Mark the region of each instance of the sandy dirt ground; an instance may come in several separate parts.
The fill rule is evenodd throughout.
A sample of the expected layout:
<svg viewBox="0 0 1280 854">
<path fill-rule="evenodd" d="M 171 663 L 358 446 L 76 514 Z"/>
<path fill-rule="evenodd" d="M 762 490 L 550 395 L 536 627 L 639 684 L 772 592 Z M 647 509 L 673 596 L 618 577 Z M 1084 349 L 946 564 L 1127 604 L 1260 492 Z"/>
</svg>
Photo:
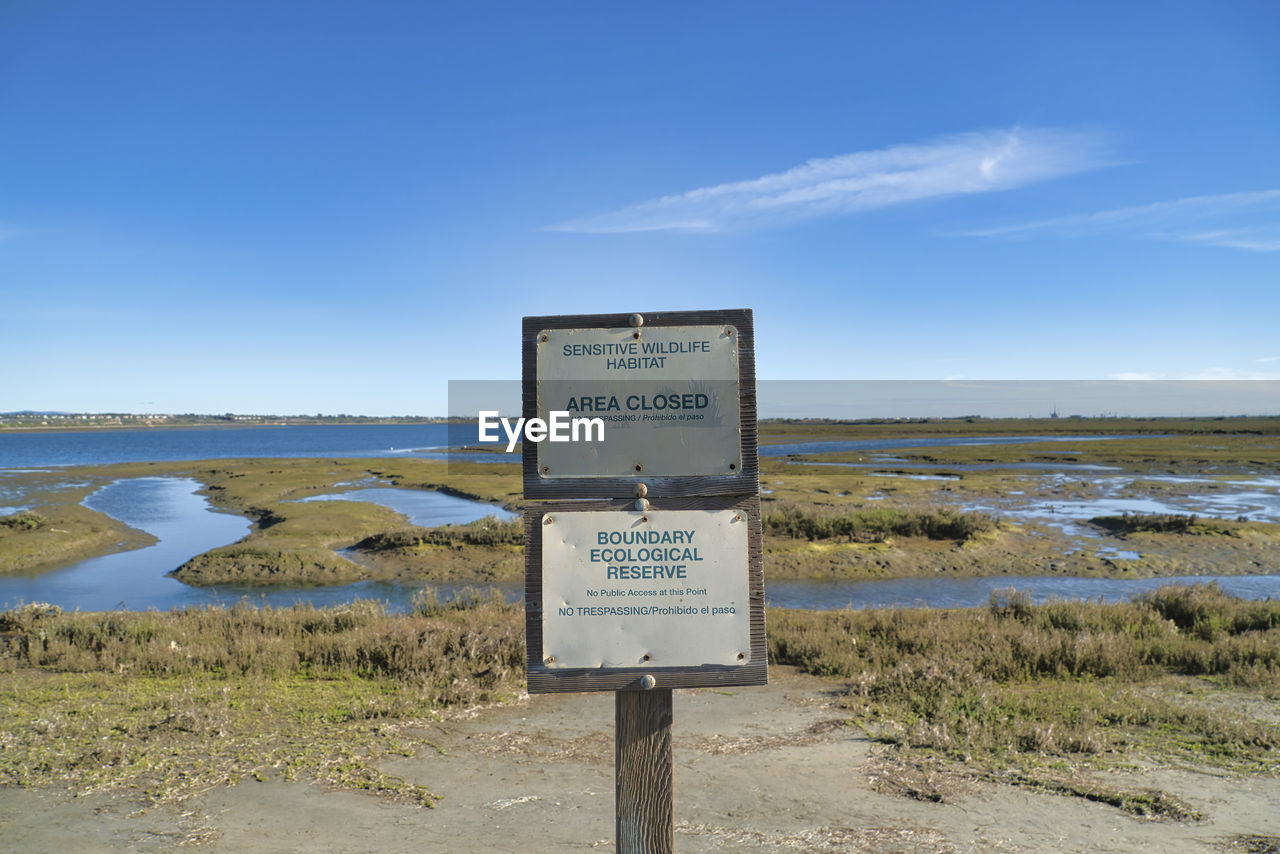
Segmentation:
<svg viewBox="0 0 1280 854">
<path fill-rule="evenodd" d="M 894 773 L 887 749 L 847 725 L 831 701 L 834 684 L 775 666 L 768 688 L 676 691 L 674 711 L 676 851 L 1022 852 L 1224 852 L 1229 841 L 1240 836 L 1280 836 L 1280 779 L 1240 778 L 1182 768 L 1160 768 L 1104 776 L 1111 785 L 1162 790 L 1178 796 L 1207 817 L 1197 823 L 1136 819 L 1111 806 L 989 782 L 950 779 L 946 804 L 915 800 L 876 785 Z M 31 852 L 161 852 L 176 848 L 221 852 L 535 852 L 613 849 L 613 699 L 611 694 L 540 696 L 459 717 L 421 732 L 430 744 L 413 757 L 384 762 L 383 770 L 425 785 L 442 797 L 435 810 L 403 805 L 363 793 L 328 791 L 313 785 L 272 781 L 216 788 L 176 806 L 151 806 L 122 795 L 94 794 L 74 798 L 57 791 L 0 790 L 0 850 Z"/>
</svg>

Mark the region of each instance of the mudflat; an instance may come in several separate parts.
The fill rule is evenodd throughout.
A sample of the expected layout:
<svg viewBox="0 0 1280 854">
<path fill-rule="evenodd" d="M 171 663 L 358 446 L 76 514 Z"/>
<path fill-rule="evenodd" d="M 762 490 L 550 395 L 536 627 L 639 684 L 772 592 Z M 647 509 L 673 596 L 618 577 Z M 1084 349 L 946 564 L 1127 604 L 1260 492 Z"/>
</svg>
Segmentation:
<svg viewBox="0 0 1280 854">
<path fill-rule="evenodd" d="M 1189 805 L 1201 818 L 1189 821 L 1136 817 L 1110 805 L 902 763 L 892 748 L 868 738 L 835 703 L 842 685 L 776 665 L 767 688 L 676 691 L 674 721 L 676 848 L 681 851 L 1054 852 L 1206 852 L 1262 850 L 1280 836 L 1280 780 L 1273 776 L 1237 776 L 1186 765 L 1142 765 L 1095 774 L 1100 787 L 1160 791 Z M 381 770 L 423 785 L 442 796 L 433 809 L 313 784 L 274 779 L 217 786 L 174 805 L 157 805 L 119 792 L 71 796 L 54 789 L 0 789 L 0 837 L 7 849 L 31 852 L 199 850 L 237 852 L 456 852 L 608 850 L 613 847 L 613 697 L 609 694 L 526 696 L 508 704 L 455 712 L 420 733 L 426 745 L 413 756 L 383 760 Z M 932 773 L 924 800 L 911 782 Z"/>
</svg>

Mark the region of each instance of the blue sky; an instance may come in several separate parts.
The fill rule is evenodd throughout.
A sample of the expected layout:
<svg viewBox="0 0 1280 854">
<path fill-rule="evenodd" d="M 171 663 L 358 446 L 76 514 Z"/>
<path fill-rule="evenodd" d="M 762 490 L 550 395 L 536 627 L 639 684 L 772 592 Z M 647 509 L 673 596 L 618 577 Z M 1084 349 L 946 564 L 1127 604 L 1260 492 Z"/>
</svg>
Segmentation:
<svg viewBox="0 0 1280 854">
<path fill-rule="evenodd" d="M 1280 379 L 1280 6 L 1274 3 L 401 3 L 73 2 L 9 0 L 0 6 L 0 282 L 5 370 L 0 410 L 442 414 L 448 380 L 518 378 L 521 315 L 749 307 L 755 309 L 759 376 L 764 379 Z"/>
</svg>

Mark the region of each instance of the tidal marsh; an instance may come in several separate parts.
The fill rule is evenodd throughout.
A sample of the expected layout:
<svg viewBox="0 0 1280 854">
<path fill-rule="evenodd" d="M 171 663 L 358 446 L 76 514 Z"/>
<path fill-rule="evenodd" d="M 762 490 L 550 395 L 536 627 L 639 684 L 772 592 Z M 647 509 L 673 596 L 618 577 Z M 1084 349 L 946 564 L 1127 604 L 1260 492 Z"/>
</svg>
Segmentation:
<svg viewBox="0 0 1280 854">
<path fill-rule="evenodd" d="M 763 422 L 762 441 L 1019 435 L 1141 435 L 1090 442 L 912 448 L 892 452 L 893 461 L 852 452 L 761 458 L 767 579 L 851 579 L 949 575 L 1007 575 L 1153 576 L 1274 572 L 1280 569 L 1280 525 L 1261 517 L 1244 524 L 1174 507 L 1189 490 L 1204 492 L 1210 511 L 1252 482 L 1267 484 L 1280 469 L 1280 419 L 1077 419 L 1007 420 L 960 419 L 911 422 Z M 0 490 L 47 520 L 36 528 L 0 526 L 0 570 L 34 572 L 67 564 L 82 557 L 144 545 L 148 537 L 78 503 L 93 489 L 114 479 L 162 475 L 197 479 L 214 507 L 246 516 L 255 522 L 247 538 L 202 553 L 175 570 L 174 577 L 193 585 L 331 586 L 356 581 L 512 582 L 522 576 L 522 545 L 514 527 L 500 536 L 477 537 L 471 529 L 415 527 L 387 507 L 367 502 L 305 502 L 307 498 L 375 486 L 438 491 L 518 510 L 522 504 L 519 466 L 500 462 L 440 461 L 406 457 L 366 459 L 239 459 L 181 463 L 137 463 L 52 470 L 0 472 Z M 1194 532 L 1112 524 L 1098 511 L 1077 519 L 1065 514 L 1096 501 L 1122 502 L 1132 497 L 1172 507 L 1170 515 L 1199 515 Z M 1030 460 L 1112 465 L 1124 476 L 1011 469 L 973 470 L 965 466 Z M 909 466 L 922 461 L 937 466 L 925 481 Z M 866 463 L 867 469 L 818 464 L 840 460 Z M 1049 507 L 1050 517 L 1023 512 L 1034 506 Z"/>
<path fill-rule="evenodd" d="M 0 614 L 0 784 L 132 793 L 154 801 L 179 801 L 213 786 L 274 778 L 312 780 L 429 806 L 448 793 L 383 771 L 385 759 L 433 751 L 458 710 L 515 698 L 522 690 L 524 653 L 521 611 L 490 594 L 472 593 L 449 603 L 424 595 L 413 614 L 388 614 L 377 603 L 359 602 L 340 608 L 194 608 L 167 612 L 66 613 L 36 604 Z M 1280 603 L 1237 601 L 1210 587 L 1162 589 L 1129 604 L 1053 602 L 1037 606 L 1016 593 L 997 594 L 986 609 L 810 612 L 770 609 L 769 642 L 772 663 L 795 666 L 830 681 L 844 726 L 888 747 L 876 776 L 887 791 L 946 802 L 964 779 L 982 779 L 1102 801 L 1136 814 L 1193 821 L 1197 812 L 1171 796 L 1099 781 L 1099 773 L 1151 765 L 1208 767 L 1226 775 L 1275 775 L 1280 747 Z"/>
</svg>

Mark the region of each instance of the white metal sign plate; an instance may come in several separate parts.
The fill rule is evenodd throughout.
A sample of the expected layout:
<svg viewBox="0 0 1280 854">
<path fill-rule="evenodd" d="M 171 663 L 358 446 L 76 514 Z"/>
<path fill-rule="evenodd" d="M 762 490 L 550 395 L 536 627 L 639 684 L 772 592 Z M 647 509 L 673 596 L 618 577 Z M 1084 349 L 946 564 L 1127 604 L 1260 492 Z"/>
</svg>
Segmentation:
<svg viewBox="0 0 1280 854">
<path fill-rule="evenodd" d="M 746 514 L 737 510 L 651 510 L 547 513 L 542 517 L 543 661 L 549 668 L 674 667 L 708 665 L 745 665 L 751 661 L 749 600 L 748 525 Z"/>
<path fill-rule="evenodd" d="M 547 420 L 551 411 L 566 411 L 571 418 L 601 418 L 605 424 L 603 442 L 542 442 L 538 448 L 538 473 L 543 478 L 735 475 L 742 469 L 739 400 L 738 334 L 734 325 L 707 325 L 543 330 L 537 337 L 537 416 Z"/>
</svg>

